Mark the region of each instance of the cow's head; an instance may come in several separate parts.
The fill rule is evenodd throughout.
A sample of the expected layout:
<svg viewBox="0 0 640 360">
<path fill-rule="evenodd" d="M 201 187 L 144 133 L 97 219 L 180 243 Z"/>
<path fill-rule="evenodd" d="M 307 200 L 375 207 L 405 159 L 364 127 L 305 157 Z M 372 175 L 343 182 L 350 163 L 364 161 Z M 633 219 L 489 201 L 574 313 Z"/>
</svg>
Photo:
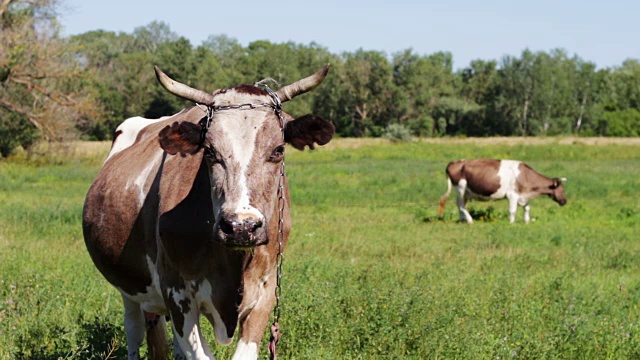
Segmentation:
<svg viewBox="0 0 640 360">
<path fill-rule="evenodd" d="M 304 150 L 305 146 L 314 149 L 314 143 L 324 145 L 332 139 L 335 129 L 332 124 L 313 115 L 306 115 L 295 119 L 281 111 L 279 117 L 273 106 L 274 98 L 261 88 L 249 85 L 243 85 L 228 89 L 218 90 L 211 94 L 188 87 L 169 78 L 156 67 L 156 73 L 161 84 L 171 93 L 213 109 L 209 129 L 203 129 L 202 125 L 189 122 L 176 122 L 164 128 L 159 134 L 160 145 L 169 154 L 193 154 L 204 151 L 212 187 L 212 198 L 214 210 L 216 239 L 232 247 L 250 247 L 268 243 L 267 227 L 270 221 L 278 221 L 278 188 L 281 177 L 286 142 L 299 150 Z M 315 74 L 279 89 L 276 93 L 282 102 L 310 90 L 322 82 L 328 71 L 328 64 Z M 284 134 L 280 122 L 284 123 Z"/>
<path fill-rule="evenodd" d="M 549 196 L 561 206 L 565 205 L 567 201 L 564 193 L 564 189 L 563 182 L 566 181 L 566 178 L 553 178 L 552 183 L 549 187 L 550 192 Z"/>
</svg>

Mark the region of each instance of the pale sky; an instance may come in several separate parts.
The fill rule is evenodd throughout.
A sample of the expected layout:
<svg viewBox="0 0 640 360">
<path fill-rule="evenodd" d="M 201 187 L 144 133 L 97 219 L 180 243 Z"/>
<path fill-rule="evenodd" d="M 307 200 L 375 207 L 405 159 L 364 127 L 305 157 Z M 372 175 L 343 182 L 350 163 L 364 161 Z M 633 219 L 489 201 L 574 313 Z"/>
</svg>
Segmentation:
<svg viewBox="0 0 640 360">
<path fill-rule="evenodd" d="M 244 47 L 255 40 L 267 40 L 274 43 L 293 42 L 305 45 L 315 42 L 333 53 L 352 52 L 358 49 L 383 51 L 388 55 L 411 48 L 417 54 L 425 55 L 440 51 L 452 52 L 455 69 L 466 67 L 474 59 L 499 60 L 505 55 L 520 56 L 524 49 L 547 52 L 556 48 L 564 48 L 570 56 L 577 55 L 585 60 L 593 62 L 600 68 L 619 66 L 628 58 L 640 59 L 640 1 L 636 0 L 535 0 L 531 1 L 505 0 L 439 0 L 385 0 L 263 1 L 248 0 L 222 1 L 111 0 L 107 1 L 81 0 L 63 0 L 66 5 L 60 19 L 64 29 L 63 35 L 73 35 L 100 29 L 118 32 L 132 33 L 135 28 L 157 21 L 167 22 L 173 32 L 190 40 L 194 47 L 211 35 L 224 34 L 239 41 Z"/>
</svg>

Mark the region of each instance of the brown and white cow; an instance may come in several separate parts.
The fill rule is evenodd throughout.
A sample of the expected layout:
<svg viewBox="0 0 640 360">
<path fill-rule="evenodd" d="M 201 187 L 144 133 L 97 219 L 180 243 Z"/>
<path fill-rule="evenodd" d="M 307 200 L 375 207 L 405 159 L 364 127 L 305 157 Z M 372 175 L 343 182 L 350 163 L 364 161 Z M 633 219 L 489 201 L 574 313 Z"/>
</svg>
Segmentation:
<svg viewBox="0 0 640 360">
<path fill-rule="evenodd" d="M 509 217 L 512 224 L 515 220 L 515 216 L 518 204 L 524 207 L 524 223 L 530 223 L 530 209 L 529 200 L 542 195 L 547 195 L 562 206 L 567 202 L 564 193 L 563 178 L 549 178 L 536 172 L 528 165 L 520 161 L 511 160 L 475 159 L 473 160 L 459 160 L 449 163 L 446 170 L 448 185 L 447 191 L 440 200 L 439 212 L 441 215 L 453 185 L 457 187 L 457 204 L 460 216 L 460 221 L 466 221 L 473 224 L 472 217 L 465 207 L 467 200 L 491 201 L 507 198 L 509 202 Z"/>
<path fill-rule="evenodd" d="M 259 345 L 275 303 L 279 247 L 286 245 L 290 227 L 289 191 L 283 163 L 286 142 L 299 150 L 328 143 L 336 130 L 333 125 L 312 115 L 294 118 L 280 110 L 277 104 L 309 91 L 322 82 L 328 71 L 328 64 L 313 75 L 283 87 L 273 94 L 253 85 L 243 85 L 210 93 L 188 87 L 169 78 L 156 67 L 156 73 L 161 84 L 170 92 L 198 104 L 164 120 L 155 121 L 140 129 L 133 144 L 112 154 L 97 176 L 86 197 L 83 214 L 83 232 L 89 254 L 102 275 L 120 291 L 124 304 L 124 319 L 129 359 L 138 359 L 146 331 L 150 358 L 166 359 L 165 314 L 170 317 L 174 335 L 174 354 L 176 358 L 197 359 L 214 359 L 201 331 L 199 321 L 201 314 L 212 324 L 217 341 L 224 345 L 229 345 L 239 324 L 239 340 L 233 359 L 257 359 Z"/>
</svg>

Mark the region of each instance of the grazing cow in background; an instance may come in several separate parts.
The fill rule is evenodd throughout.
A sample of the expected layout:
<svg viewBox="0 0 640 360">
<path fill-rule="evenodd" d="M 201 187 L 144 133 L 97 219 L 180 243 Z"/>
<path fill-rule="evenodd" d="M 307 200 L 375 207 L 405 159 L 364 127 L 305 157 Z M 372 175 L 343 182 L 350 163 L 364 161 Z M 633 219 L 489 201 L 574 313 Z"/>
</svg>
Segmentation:
<svg viewBox="0 0 640 360">
<path fill-rule="evenodd" d="M 515 216 L 518 204 L 524 207 L 524 223 L 530 223 L 530 211 L 529 200 L 542 195 L 547 195 L 562 206 L 567 202 L 564 193 L 564 187 L 562 183 L 567 179 L 549 178 L 538 173 L 528 165 L 520 161 L 510 160 L 476 159 L 474 160 L 459 160 L 449 163 L 446 169 L 448 187 L 447 191 L 440 200 L 439 215 L 443 212 L 446 201 L 452 189 L 452 185 L 456 185 L 457 195 L 457 203 L 461 221 L 474 222 L 465 207 L 467 200 L 491 201 L 507 198 L 509 202 L 509 217 L 512 224 L 515 220 Z"/>
<path fill-rule="evenodd" d="M 281 103 L 313 89 L 323 81 L 328 71 L 328 64 L 315 74 L 274 91 L 251 85 L 243 85 L 210 93 L 190 87 L 171 79 L 156 67 L 156 76 L 165 89 L 197 104 L 163 120 L 153 121 L 138 131 L 135 142 L 110 155 L 87 194 L 83 212 L 83 233 L 88 252 L 99 271 L 121 293 L 124 305 L 124 320 L 129 359 L 139 359 L 141 345 L 146 335 L 150 359 L 166 359 L 168 350 L 165 335 L 165 315 L 170 317 L 174 336 L 174 357 L 182 359 L 214 359 L 213 355 L 201 332 L 199 321 L 201 314 L 212 324 L 217 341 L 228 346 L 239 326 L 239 340 L 232 359 L 257 359 L 259 345 L 275 304 L 279 261 L 290 231 L 289 190 L 283 162 L 286 142 L 299 150 L 329 143 L 335 131 L 334 125 L 312 115 L 293 118 L 281 110 Z"/>
</svg>

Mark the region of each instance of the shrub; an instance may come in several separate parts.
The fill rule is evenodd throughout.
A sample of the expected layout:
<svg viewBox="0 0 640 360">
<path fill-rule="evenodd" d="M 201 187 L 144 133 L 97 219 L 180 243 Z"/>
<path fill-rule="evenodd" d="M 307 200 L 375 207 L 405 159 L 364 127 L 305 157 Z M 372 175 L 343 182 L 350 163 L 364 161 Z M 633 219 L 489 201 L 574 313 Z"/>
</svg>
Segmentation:
<svg viewBox="0 0 640 360">
<path fill-rule="evenodd" d="M 387 139 L 393 142 L 411 142 L 413 139 L 411 131 L 409 128 L 401 124 L 390 124 L 384 131 L 382 136 Z"/>
<path fill-rule="evenodd" d="M 39 131 L 23 116 L 9 112 L 0 112 L 0 157 L 6 157 L 14 153 L 16 149 L 20 146 L 26 149 L 36 142 L 40 136 Z"/>
</svg>

